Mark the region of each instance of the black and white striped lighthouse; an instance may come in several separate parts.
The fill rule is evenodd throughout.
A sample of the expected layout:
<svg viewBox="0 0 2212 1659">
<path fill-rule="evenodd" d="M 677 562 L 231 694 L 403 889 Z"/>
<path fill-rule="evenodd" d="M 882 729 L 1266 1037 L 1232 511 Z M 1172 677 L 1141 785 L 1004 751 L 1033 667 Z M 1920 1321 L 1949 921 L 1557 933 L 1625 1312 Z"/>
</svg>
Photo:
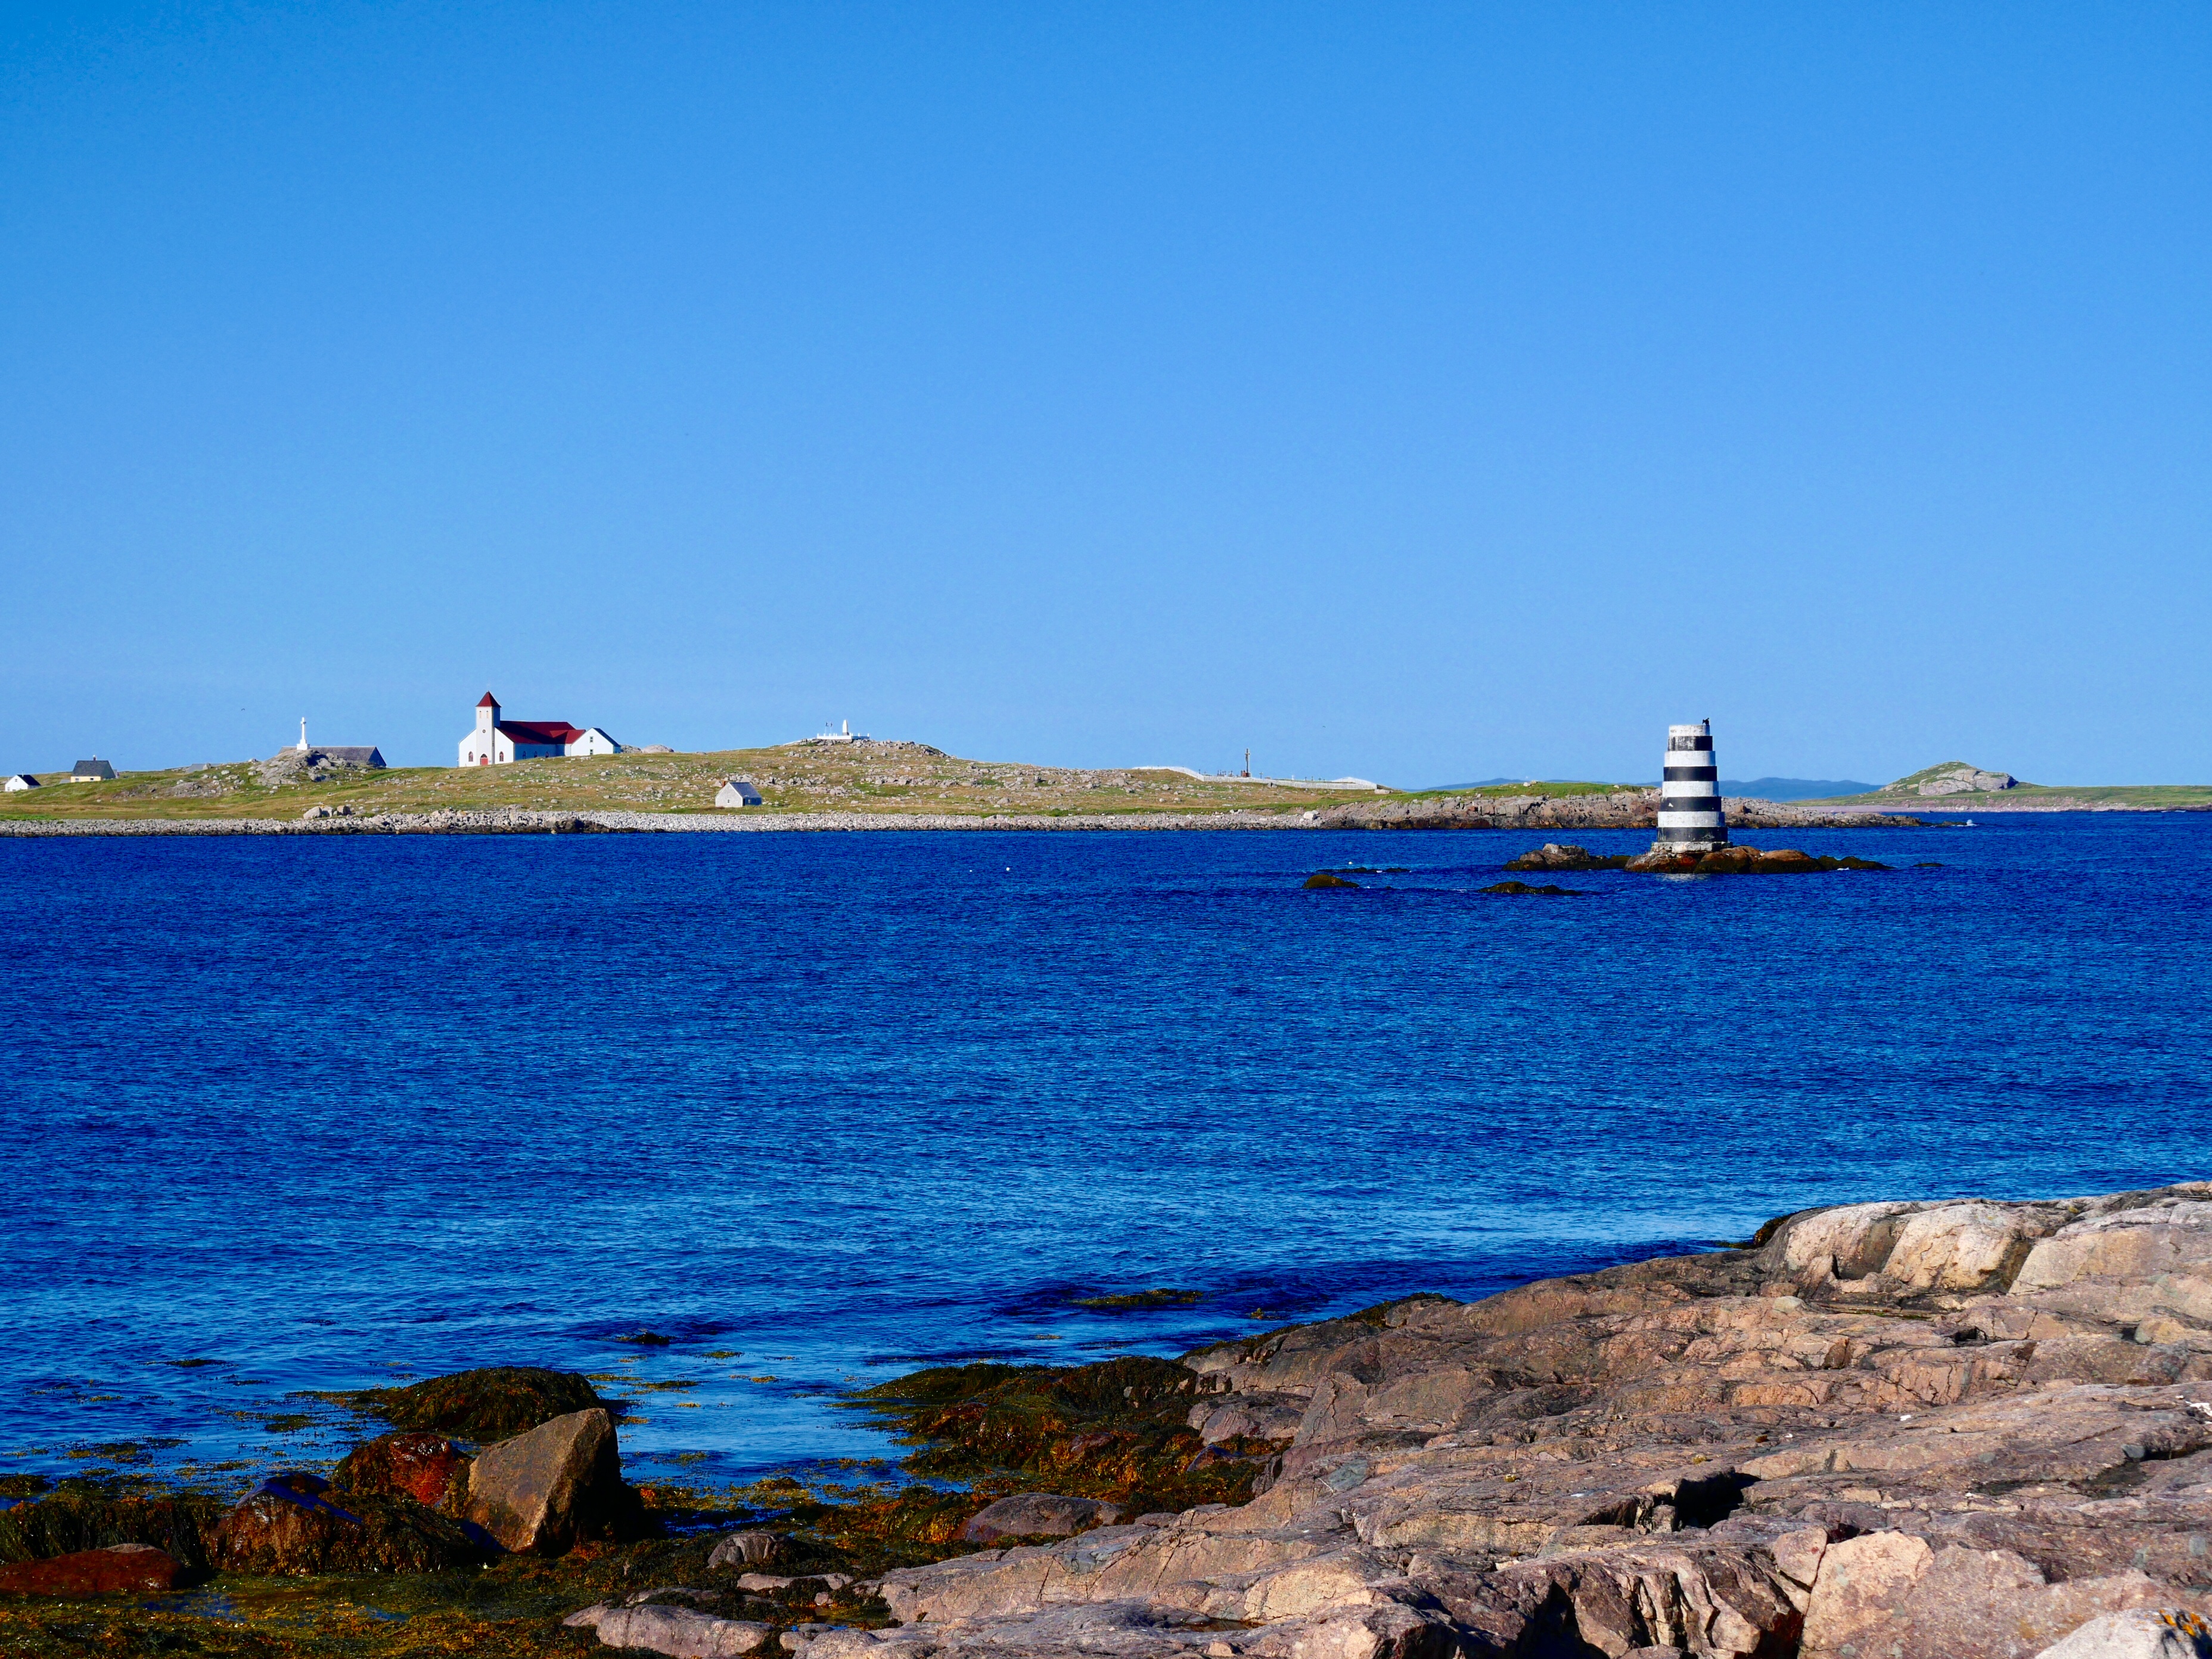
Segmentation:
<svg viewBox="0 0 2212 1659">
<path fill-rule="evenodd" d="M 1727 827 L 1717 781 L 1717 769 L 1708 720 L 1694 725 L 1670 725 L 1661 791 L 1654 852 L 1699 853 L 1713 851 L 1728 844 Z"/>
</svg>

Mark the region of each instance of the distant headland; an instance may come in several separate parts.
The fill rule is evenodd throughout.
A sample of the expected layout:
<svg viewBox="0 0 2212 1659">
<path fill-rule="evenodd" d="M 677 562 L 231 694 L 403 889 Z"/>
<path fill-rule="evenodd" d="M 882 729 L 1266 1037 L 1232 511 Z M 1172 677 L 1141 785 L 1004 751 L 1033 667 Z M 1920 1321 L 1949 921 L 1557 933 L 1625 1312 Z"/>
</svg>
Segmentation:
<svg viewBox="0 0 2212 1659">
<path fill-rule="evenodd" d="M 1638 785 L 1577 781 L 1518 783 L 1455 791 L 1391 791 L 1358 779 L 1323 781 L 1198 774 L 1184 768 L 1072 769 L 962 758 L 921 743 L 839 736 L 763 748 L 684 754 L 654 747 L 434 769 L 363 764 L 327 750 L 286 749 L 270 759 L 134 772 L 82 782 L 48 774 L 35 788 L 0 797 L 0 834 L 471 833 L 642 830 L 1386 829 L 1594 830 L 1653 828 L 1659 791 Z M 1728 821 L 1744 829 L 1841 827 L 1916 820 L 1731 799 Z M 718 794 L 759 804 L 717 807 Z"/>
<path fill-rule="evenodd" d="M 2051 786 L 2024 782 L 2005 772 L 1980 768 L 1961 761 L 1948 761 L 1906 775 L 1875 790 L 1808 801 L 1815 807 L 1917 811 L 1966 809 L 1975 811 L 2153 811 L 2212 810 L 2212 785 Z"/>
<path fill-rule="evenodd" d="M 313 746 L 301 735 L 267 759 L 119 772 L 107 760 L 79 760 L 65 771 L 9 775 L 0 799 L 0 833 L 15 835 L 497 833 L 686 830 L 1370 829 L 1635 830 L 1658 826 L 1662 788 L 1627 782 L 1498 780 L 1441 788 L 1397 791 L 1358 777 L 1322 780 L 1203 773 L 1177 765 L 1079 769 L 963 758 L 922 742 L 872 738 L 849 727 L 770 747 L 695 752 L 619 743 L 601 727 L 509 720 L 487 691 L 450 767 L 389 767 L 377 745 Z M 1717 792 L 1701 803 L 1738 830 L 1915 825 L 1930 811 L 2212 810 L 2212 787 L 2049 788 L 1960 762 L 1946 762 L 1876 788 L 1813 799 L 1803 781 L 1761 780 L 1790 799 L 1766 799 L 1710 779 L 1662 786 Z"/>
</svg>

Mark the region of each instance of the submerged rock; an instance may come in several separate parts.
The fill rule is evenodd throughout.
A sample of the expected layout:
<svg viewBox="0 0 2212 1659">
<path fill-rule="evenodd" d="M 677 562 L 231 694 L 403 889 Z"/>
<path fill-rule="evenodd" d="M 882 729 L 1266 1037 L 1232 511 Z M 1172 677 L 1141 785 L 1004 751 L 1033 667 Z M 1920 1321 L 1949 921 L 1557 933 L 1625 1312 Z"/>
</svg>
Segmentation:
<svg viewBox="0 0 2212 1659">
<path fill-rule="evenodd" d="M 1533 885 L 1517 881 L 1506 881 L 1478 890 L 1486 894 L 1516 896 L 1589 896 L 1576 890 L 1569 890 L 1553 884 Z"/>
<path fill-rule="evenodd" d="M 605 1409 L 591 1409 L 559 1417 L 514 1438 L 484 1448 L 470 1466 L 465 1508 L 467 1516 L 509 1551 L 561 1554 L 580 1539 L 612 1536 L 634 1526 L 637 1498 L 622 1480 L 616 1430 Z"/>
<path fill-rule="evenodd" d="M 1005 1537 L 1030 1535 L 1067 1536 L 1096 1527 L 1115 1524 L 1121 1518 L 1122 1510 L 1112 1504 L 1044 1492 L 1030 1492 L 1002 1498 L 984 1508 L 962 1526 L 958 1536 L 965 1542 L 989 1542 Z"/>
<path fill-rule="evenodd" d="M 1510 860 L 1504 866 L 1508 870 L 1523 872 L 1562 871 L 1583 871 L 1626 868 L 1629 863 L 1628 854 L 1598 855 L 1574 844 L 1546 843 L 1538 848 Z"/>
<path fill-rule="evenodd" d="M 1194 1305 L 1203 1300 L 1203 1291 L 1165 1288 L 1156 1288 L 1139 1291 L 1115 1293 L 1073 1299 L 1072 1305 L 1095 1311 L 1116 1312 L 1148 1310 L 1164 1307 Z"/>
<path fill-rule="evenodd" d="M 400 1388 L 365 1390 L 349 1396 L 349 1402 L 404 1429 L 430 1431 L 475 1441 L 497 1440 L 517 1435 L 560 1416 L 606 1406 L 586 1378 L 578 1374 L 535 1367 L 502 1366 L 477 1369 L 428 1379 Z"/>
<path fill-rule="evenodd" d="M 35 1560 L 0 1564 L 0 1593 L 35 1595 L 80 1596 L 167 1591 L 175 1586 L 183 1571 L 179 1561 L 164 1551 L 146 1544 L 124 1543 Z"/>
<path fill-rule="evenodd" d="M 338 1492 L 400 1493 L 436 1509 L 465 1489 L 469 1460 L 444 1436 L 421 1431 L 403 1431 L 384 1435 L 356 1448 L 338 1464 L 331 1485 Z"/>
<path fill-rule="evenodd" d="M 1322 871 L 1311 874 L 1302 885 L 1305 890 L 1357 889 L 1358 884 L 1329 872 Z"/>
</svg>

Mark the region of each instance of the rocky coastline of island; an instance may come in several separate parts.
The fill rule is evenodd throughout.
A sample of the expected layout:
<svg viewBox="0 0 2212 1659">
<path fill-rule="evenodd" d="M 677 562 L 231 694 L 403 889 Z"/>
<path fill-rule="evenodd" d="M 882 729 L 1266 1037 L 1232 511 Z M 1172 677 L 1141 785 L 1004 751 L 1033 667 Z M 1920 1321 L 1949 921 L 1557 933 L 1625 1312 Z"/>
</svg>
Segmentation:
<svg viewBox="0 0 2212 1659">
<path fill-rule="evenodd" d="M 1875 1201 L 1779 1216 L 1744 1243 L 1535 1283 L 1474 1303 L 1427 1294 L 1159 1359 L 1132 1357 L 1066 1368 L 981 1363 L 919 1371 L 855 1397 L 910 1446 L 906 1486 L 822 1492 L 787 1479 L 713 1498 L 627 1482 L 619 1455 L 621 1407 L 571 1374 L 506 1366 L 364 1393 L 350 1403 L 388 1425 L 327 1472 L 281 1472 L 241 1496 L 58 1484 L 0 1513 L 0 1648 L 25 1654 L 106 1647 L 265 1655 L 351 1652 L 793 1654 L 817 1659 L 983 1659 L 1010 1655 L 1284 1659 L 2174 1659 L 2212 1635 L 2212 1182 L 2077 1199 Z M 284 1620 L 255 1628 L 235 1612 L 277 1595 Z"/>
<path fill-rule="evenodd" d="M 1581 795 L 1465 795 L 1353 803 L 1310 810 L 1030 813 L 922 813 L 836 811 L 647 812 L 635 811 L 494 809 L 367 814 L 318 805 L 296 818 L 196 817 L 0 820 L 0 836 L 467 835 L 592 833 L 805 833 L 885 831 L 1194 831 L 1206 830 L 1638 830 L 1656 827 L 1658 794 L 1652 789 Z M 1730 829 L 1923 828 L 1923 817 L 1859 811 L 1814 811 L 1764 800 L 1729 799 L 1725 805 Z"/>
</svg>

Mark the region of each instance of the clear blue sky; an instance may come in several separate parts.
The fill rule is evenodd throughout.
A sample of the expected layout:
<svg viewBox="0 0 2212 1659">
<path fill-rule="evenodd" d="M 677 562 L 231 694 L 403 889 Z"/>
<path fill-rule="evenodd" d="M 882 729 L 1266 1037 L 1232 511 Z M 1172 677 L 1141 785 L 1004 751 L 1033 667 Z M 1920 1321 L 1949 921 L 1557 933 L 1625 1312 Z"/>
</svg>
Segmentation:
<svg viewBox="0 0 2212 1659">
<path fill-rule="evenodd" d="M 446 764 L 487 686 L 520 718 L 565 718 L 688 749 L 784 741 L 836 720 L 974 755 L 1067 764 L 1223 763 L 1418 784 L 1492 775 L 1653 777 L 1667 721 L 1712 716 L 1726 775 L 1885 777 L 1954 756 L 2053 782 L 2211 780 L 2212 9 L 2179 6 L 316 5 L 9 8 L 0 39 L 0 767 L 50 769 L 94 750 L 128 768 L 270 753 L 296 731 Z"/>
</svg>

